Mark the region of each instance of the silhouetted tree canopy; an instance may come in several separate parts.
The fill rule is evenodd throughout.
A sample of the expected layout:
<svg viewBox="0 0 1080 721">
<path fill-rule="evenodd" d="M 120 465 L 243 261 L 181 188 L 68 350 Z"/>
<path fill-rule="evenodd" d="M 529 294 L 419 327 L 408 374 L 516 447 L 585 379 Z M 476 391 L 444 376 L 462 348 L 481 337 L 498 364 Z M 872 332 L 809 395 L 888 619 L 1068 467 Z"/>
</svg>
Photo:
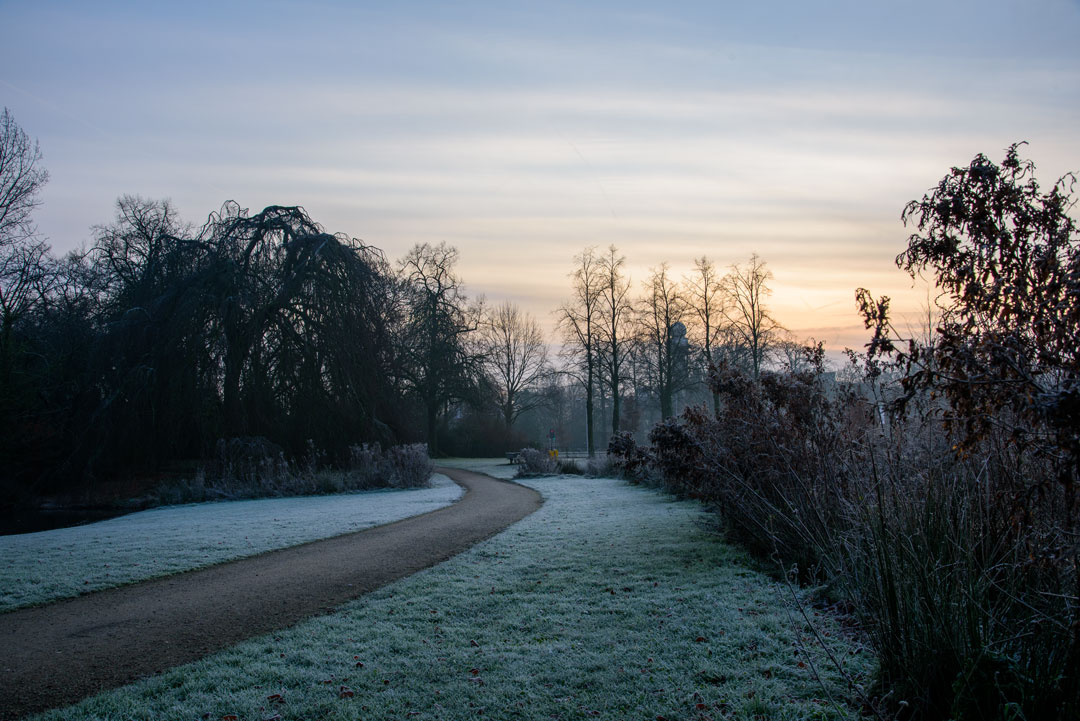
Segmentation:
<svg viewBox="0 0 1080 721">
<path fill-rule="evenodd" d="M 397 282 L 381 251 L 346 236 L 329 234 L 299 207 L 271 206 L 253 215 L 230 201 L 198 230 L 180 221 L 171 203 L 126 196 L 118 200 L 115 220 L 95 229 L 91 248 L 51 263 L 54 281 L 33 313 L 20 318 L 13 332 L 33 347 L 11 372 L 31 385 L 35 403 L 18 411 L 8 406 L 4 421 L 10 427 L 18 421 L 22 432 L 5 446 L 8 489 L 82 487 L 98 479 L 152 472 L 178 460 L 207 458 L 219 438 L 262 435 L 295 456 L 313 447 L 332 458 L 344 459 L 350 445 L 371 441 L 394 442 L 400 433 L 401 403 L 392 386 L 394 290 Z"/>
<path fill-rule="evenodd" d="M 898 344 L 888 316 L 888 297 L 876 301 L 863 289 L 858 296 L 867 325 L 876 329 L 870 352 L 898 354 L 908 369 L 905 384 L 910 394 L 919 388 L 938 388 L 950 405 L 945 424 L 957 434 L 961 453 L 976 444 L 996 425 L 1009 424 L 1014 442 L 1061 456 L 1063 477 L 1073 484 L 1080 464 L 1080 238 L 1072 213 L 1074 176 L 1068 174 L 1045 193 L 1035 179 L 1033 163 L 1019 157 L 1018 145 L 1012 145 L 1000 167 L 980 154 L 966 167 L 955 167 L 923 199 L 907 204 L 902 219 L 916 225 L 906 250 L 898 256 L 896 264 L 913 275 L 929 271 L 941 293 L 937 300 L 938 322 L 931 342 Z"/>
<path fill-rule="evenodd" d="M 471 334 L 479 328 L 481 313 L 479 306 L 469 304 L 460 279 L 453 270 L 459 256 L 456 249 L 443 243 L 436 246 L 424 242 L 415 246 L 400 262 L 399 271 L 403 287 L 403 319 L 401 324 L 397 373 L 401 374 L 406 392 L 423 406 L 429 449 L 432 455 L 438 454 L 438 427 L 441 416 L 454 401 L 476 399 L 482 370 L 482 354 L 472 345 Z"/>
</svg>

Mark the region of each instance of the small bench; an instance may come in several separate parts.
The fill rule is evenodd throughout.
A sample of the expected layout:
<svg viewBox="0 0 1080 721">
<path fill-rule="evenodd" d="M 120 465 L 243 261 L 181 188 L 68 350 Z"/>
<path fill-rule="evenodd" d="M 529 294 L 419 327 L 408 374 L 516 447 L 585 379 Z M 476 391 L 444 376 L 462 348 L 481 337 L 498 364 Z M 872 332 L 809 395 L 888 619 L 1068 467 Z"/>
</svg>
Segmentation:
<svg viewBox="0 0 1080 721">
<path fill-rule="evenodd" d="M 511 465 L 519 463 L 521 459 L 521 452 L 508 452 L 505 454 L 508 459 Z"/>
</svg>

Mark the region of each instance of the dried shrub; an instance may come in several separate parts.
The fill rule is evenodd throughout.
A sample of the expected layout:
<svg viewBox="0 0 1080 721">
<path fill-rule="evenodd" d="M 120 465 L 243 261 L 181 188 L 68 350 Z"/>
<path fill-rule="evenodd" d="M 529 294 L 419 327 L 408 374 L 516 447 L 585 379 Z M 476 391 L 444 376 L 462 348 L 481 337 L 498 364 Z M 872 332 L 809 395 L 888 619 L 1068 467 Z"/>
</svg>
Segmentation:
<svg viewBox="0 0 1080 721">
<path fill-rule="evenodd" d="M 381 484 L 383 479 L 382 458 L 382 452 L 380 444 L 376 443 L 370 444 L 364 444 L 349 446 L 349 458 L 348 471 L 356 478 L 356 482 L 362 487 L 375 487 Z"/>
<path fill-rule="evenodd" d="M 891 395 L 898 395 L 897 367 L 878 362 L 868 379 L 835 388 L 816 373 L 765 374 L 758 385 L 736 368 L 719 368 L 712 382 L 722 401 L 717 415 L 695 408 L 652 429 L 650 460 L 672 491 L 714 504 L 732 535 L 762 558 L 796 568 L 803 579 L 829 584 L 832 593 L 851 602 L 880 659 L 880 694 L 908 719 L 1061 718 L 1079 711 L 1078 667 L 1076 543 L 1066 485 L 1037 482 L 1055 476 L 1055 465 L 1033 449 L 1011 443 L 1011 430 L 1004 427 L 976 450 L 955 454 L 956 439 L 941 430 L 942 403 L 924 393 L 908 396 L 906 416 L 884 413 Z M 623 443 L 636 458 L 643 452 Z"/>
<path fill-rule="evenodd" d="M 618 474 L 618 470 L 615 466 L 614 460 L 606 454 L 599 454 L 586 460 L 585 475 L 589 477 L 611 477 Z"/>
<path fill-rule="evenodd" d="M 623 431 L 615 434 L 610 439 L 607 451 L 607 460 L 619 476 L 635 482 L 643 482 L 651 479 L 648 453 L 641 449 L 631 433 Z"/>
<path fill-rule="evenodd" d="M 393 446 L 384 453 L 385 481 L 389 486 L 396 488 L 412 488 L 421 487 L 427 484 L 433 471 L 433 467 L 425 444 L 418 443 Z"/>
<path fill-rule="evenodd" d="M 1076 612 L 1075 569 L 1069 559 L 1062 492 L 1031 499 L 1015 493 L 1028 473 L 1041 474 L 1051 470 L 1036 459 L 1019 457 L 1002 444 L 996 453 L 957 458 L 937 418 L 898 420 L 891 429 L 894 442 L 877 444 L 868 471 L 850 500 L 847 531 L 838 539 L 834 553 L 844 573 L 838 575 L 839 590 L 854 601 L 880 659 L 882 686 L 908 702 L 915 717 L 968 719 L 1072 717 L 1080 707 L 1076 676 L 1077 646 L 1073 624 Z"/>
<path fill-rule="evenodd" d="M 531 448 L 523 448 L 519 453 L 519 468 L 516 474 L 521 477 L 537 476 L 555 474 L 558 470 L 558 462 L 546 452 Z"/>
<path fill-rule="evenodd" d="M 227 497 L 252 497 L 266 495 L 282 495 L 281 489 L 287 486 L 294 475 L 282 448 L 263 437 L 236 437 L 218 440 L 216 448 L 216 463 L 212 466 L 208 475 L 209 496 Z"/>
<path fill-rule="evenodd" d="M 757 384 L 748 372 L 720 362 L 713 376 L 713 388 L 719 400 L 719 413 L 713 414 L 700 407 L 690 407 L 681 417 L 656 425 L 650 435 L 652 460 L 667 488 L 721 508 L 730 534 L 764 558 L 778 556 L 798 566 L 802 580 L 829 578 L 829 558 L 821 549 L 830 547 L 832 529 L 843 524 L 844 489 L 849 486 L 852 467 L 858 462 L 851 440 L 859 430 L 848 428 L 837 388 L 826 387 L 822 375 L 812 370 L 791 374 L 765 373 Z"/>
<path fill-rule="evenodd" d="M 584 475 L 586 471 L 575 460 L 569 459 L 557 461 L 557 470 L 559 474 L 574 475 Z"/>
<path fill-rule="evenodd" d="M 433 466 L 428 455 L 428 450 L 426 444 L 406 444 L 393 446 L 383 451 L 378 443 L 350 446 L 350 473 L 356 477 L 356 483 L 368 488 L 382 487 L 405 488 L 421 487 L 427 483 L 433 471 Z"/>
<path fill-rule="evenodd" d="M 234 438 L 218 441 L 218 461 L 207 469 L 200 469 L 193 478 L 163 485 L 137 504 L 141 506 L 247 498 L 326 494 L 381 488 L 412 488 L 426 486 L 433 470 L 425 444 L 398 445 L 383 451 L 377 443 L 349 447 L 349 463 L 342 469 L 328 465 L 325 454 L 309 443 L 307 452 L 297 463 L 288 463 L 281 449 L 263 438 Z"/>
</svg>

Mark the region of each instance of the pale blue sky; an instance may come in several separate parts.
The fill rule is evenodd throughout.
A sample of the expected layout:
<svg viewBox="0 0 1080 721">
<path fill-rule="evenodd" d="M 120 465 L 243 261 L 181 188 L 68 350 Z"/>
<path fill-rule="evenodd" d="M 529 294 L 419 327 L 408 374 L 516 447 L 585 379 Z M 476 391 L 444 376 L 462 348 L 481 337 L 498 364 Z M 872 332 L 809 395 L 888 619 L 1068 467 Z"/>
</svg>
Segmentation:
<svg viewBox="0 0 1080 721">
<path fill-rule="evenodd" d="M 724 266 L 758 252 L 775 271 L 773 310 L 798 336 L 813 335 L 836 347 L 863 343 L 852 295 L 858 285 L 899 296 L 913 309 L 920 295 L 891 263 L 908 234 L 898 221 L 902 206 L 980 150 L 999 160 L 1007 144 L 1024 139 L 1046 183 L 1080 166 L 1080 5 L 1075 0 L 864 2 L 560 3 L 469 2 L 372 4 L 335 2 L 113 3 L 0 2 L 0 101 L 41 145 L 52 177 L 37 217 L 41 231 L 59 251 L 87 241 L 91 225 L 108 221 L 120 193 L 171 198 L 188 220 L 199 221 L 229 198 L 255 210 L 269 204 L 302 204 L 329 229 L 357 236 L 398 258 L 415 242 L 447 240 L 461 249 L 461 270 L 473 292 L 518 299 L 549 326 L 548 313 L 566 294 L 571 257 L 586 245 L 615 243 L 627 254 L 636 281 L 664 259 L 680 272 L 704 252 Z"/>
</svg>

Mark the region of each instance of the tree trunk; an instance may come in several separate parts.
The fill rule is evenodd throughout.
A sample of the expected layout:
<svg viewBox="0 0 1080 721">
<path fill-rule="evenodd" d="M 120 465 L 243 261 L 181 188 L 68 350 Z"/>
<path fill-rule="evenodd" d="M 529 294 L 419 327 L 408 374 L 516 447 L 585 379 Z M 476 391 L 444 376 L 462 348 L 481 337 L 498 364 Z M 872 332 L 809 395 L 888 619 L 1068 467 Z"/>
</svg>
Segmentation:
<svg viewBox="0 0 1080 721">
<path fill-rule="evenodd" d="M 619 432 L 620 422 L 620 395 L 618 391 L 619 376 L 615 371 L 612 378 L 612 427 L 611 434 L 614 435 Z"/>
<path fill-rule="evenodd" d="M 13 320 L 10 313 L 5 310 L 3 314 L 2 329 L 0 336 L 0 398 L 6 399 L 11 389 L 14 361 L 14 351 L 12 347 L 13 337 Z"/>
<path fill-rule="evenodd" d="M 228 342 L 225 362 L 223 394 L 224 428 L 226 437 L 234 437 L 244 435 L 244 425 L 240 400 L 240 383 L 244 361 L 247 355 L 245 344 L 238 341 Z"/>
<path fill-rule="evenodd" d="M 606 432 L 607 416 L 607 397 L 601 384 L 599 403 L 600 408 L 601 428 L 601 434 L 603 440 Z"/>
<path fill-rule="evenodd" d="M 426 407 L 427 421 L 427 437 L 429 456 L 433 458 L 439 455 L 437 429 L 438 413 L 438 406 L 437 402 L 429 402 Z"/>
<path fill-rule="evenodd" d="M 588 456 L 591 458 L 595 456 L 595 442 L 593 422 L 593 407 L 594 403 L 593 394 L 593 380 L 594 372 L 592 355 L 591 351 L 587 351 L 588 355 L 587 362 L 586 403 L 586 422 L 587 444 Z"/>
<path fill-rule="evenodd" d="M 673 400 L 672 385 L 670 380 L 662 382 L 661 388 L 660 402 L 661 408 L 661 414 L 662 420 L 668 420 L 673 414 Z"/>
<path fill-rule="evenodd" d="M 505 423 L 505 428 L 508 432 L 512 430 L 514 419 L 514 410 L 513 397 L 508 395 L 507 401 L 503 405 L 502 411 Z"/>
</svg>

